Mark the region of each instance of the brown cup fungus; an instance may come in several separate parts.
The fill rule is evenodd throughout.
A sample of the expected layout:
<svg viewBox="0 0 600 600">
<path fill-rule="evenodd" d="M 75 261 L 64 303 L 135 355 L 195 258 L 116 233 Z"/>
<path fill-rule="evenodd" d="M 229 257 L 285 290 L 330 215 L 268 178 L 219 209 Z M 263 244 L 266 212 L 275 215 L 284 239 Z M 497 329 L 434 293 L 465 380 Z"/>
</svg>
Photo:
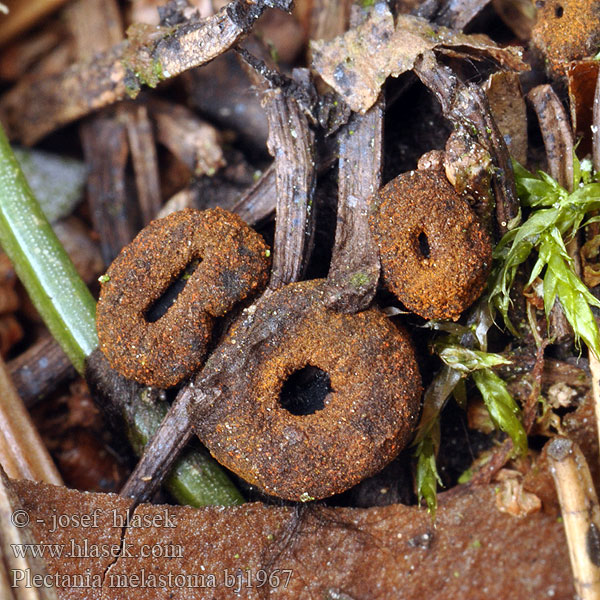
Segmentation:
<svg viewBox="0 0 600 600">
<path fill-rule="evenodd" d="M 549 70 L 556 75 L 563 74 L 569 62 L 593 56 L 597 53 L 600 42 L 600 2 L 596 0 L 538 0 L 536 4 L 537 10 L 536 22 L 531 35 L 531 44 L 543 57 Z"/>
<path fill-rule="evenodd" d="M 341 492 L 381 469 L 399 453 L 411 437 L 419 411 L 421 382 L 412 344 L 406 332 L 396 326 L 377 308 L 354 314 L 339 313 L 325 307 L 326 280 L 313 280 L 288 285 L 246 311 L 225 340 L 226 364 L 235 365 L 236 376 L 224 378 L 226 389 L 196 423 L 195 431 L 217 460 L 244 479 L 270 494 L 292 500 L 312 500 Z"/>
<path fill-rule="evenodd" d="M 417 170 L 398 176 L 379 191 L 371 218 L 371 226 L 379 247 L 384 283 L 409 310 L 427 319 L 457 319 L 464 310 L 477 299 L 484 289 L 491 266 L 492 250 L 490 237 L 467 202 L 458 195 L 441 171 Z"/>
<path fill-rule="evenodd" d="M 112 367 L 123 375 L 140 383 L 165 388 L 175 385 L 200 367 L 205 357 L 214 319 L 225 314 L 238 302 L 263 289 L 266 284 L 269 270 L 268 248 L 263 239 L 237 216 L 227 211 L 217 208 L 204 211 L 186 209 L 150 223 L 116 258 L 103 278 L 97 309 L 97 325 L 100 347 Z M 148 317 L 149 309 L 194 261 L 199 261 L 181 291 L 165 314 L 153 322 Z"/>
</svg>

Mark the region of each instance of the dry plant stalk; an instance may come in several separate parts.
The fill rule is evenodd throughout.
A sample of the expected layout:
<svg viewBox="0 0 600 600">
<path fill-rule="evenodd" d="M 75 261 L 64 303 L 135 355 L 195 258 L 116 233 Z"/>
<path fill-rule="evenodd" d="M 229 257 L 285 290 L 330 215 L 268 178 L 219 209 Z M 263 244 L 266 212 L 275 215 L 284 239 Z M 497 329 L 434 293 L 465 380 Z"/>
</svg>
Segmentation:
<svg viewBox="0 0 600 600">
<path fill-rule="evenodd" d="M 16 391 L 5 363 L 0 358 L 0 463 L 10 478 L 42 481 L 57 485 L 63 485 L 62 480 L 49 454 L 32 422 L 28 412 Z"/>
<path fill-rule="evenodd" d="M 4 3 L 10 11 L 8 16 L 4 16 L 0 21 L 0 44 L 3 44 L 18 36 L 21 33 L 28 30 L 34 25 L 47 15 L 61 6 L 67 0 L 28 0 L 25 2 L 19 0 L 5 1 Z"/>
<path fill-rule="evenodd" d="M 598 600 L 600 596 L 600 508 L 589 469 L 581 450 L 575 443 L 565 437 L 557 437 L 548 444 L 547 452 L 554 481 L 557 489 L 568 545 L 575 586 L 578 596 L 582 600 Z"/>
<path fill-rule="evenodd" d="M 58 343 L 49 335 L 42 338 L 29 347 L 26 351 L 7 363 L 12 381 L 18 394 L 28 409 L 51 392 L 62 382 L 69 379 L 73 379 L 76 375 L 76 371 L 71 362 Z"/>
<path fill-rule="evenodd" d="M 23 584 L 14 587 L 10 577 L 13 572 L 23 573 L 28 572 L 33 577 L 47 575 L 47 569 L 42 558 L 29 556 L 19 557 L 12 548 L 25 544 L 35 544 L 36 541 L 27 523 L 29 519 L 28 513 L 24 510 L 18 497 L 12 488 L 11 484 L 4 470 L 0 466 L 0 592 L 3 600 L 57 600 L 55 588 L 52 584 L 39 587 L 32 586 L 27 587 Z"/>
<path fill-rule="evenodd" d="M 339 133 L 339 172 L 337 222 L 335 241 L 328 278 L 326 302 L 333 309 L 351 313 L 366 309 L 375 295 L 380 273 L 379 253 L 369 225 L 369 216 L 374 195 L 381 186 L 381 174 L 383 162 L 383 126 L 384 102 L 382 98 L 363 115 L 354 115 L 346 128 Z"/>
<path fill-rule="evenodd" d="M 550 175 L 562 186 L 570 192 L 573 190 L 573 162 L 571 158 L 574 150 L 573 135 L 568 116 L 558 97 L 550 85 L 546 84 L 535 87 L 526 95 L 537 114 L 544 142 Z"/>
<path fill-rule="evenodd" d="M 150 26 L 133 28 L 128 39 L 93 57 L 75 64 L 58 74 L 14 88 L 2 98 L 0 112 L 9 136 L 30 146 L 55 129 L 129 96 L 135 96 L 143 83 L 153 87 L 162 80 L 171 78 L 185 71 L 209 62 L 237 43 L 248 34 L 254 21 L 271 5 L 288 11 L 290 4 L 288 0 L 234 0 L 213 16 L 201 21 L 189 21 L 175 27 L 154 28 Z"/>
</svg>

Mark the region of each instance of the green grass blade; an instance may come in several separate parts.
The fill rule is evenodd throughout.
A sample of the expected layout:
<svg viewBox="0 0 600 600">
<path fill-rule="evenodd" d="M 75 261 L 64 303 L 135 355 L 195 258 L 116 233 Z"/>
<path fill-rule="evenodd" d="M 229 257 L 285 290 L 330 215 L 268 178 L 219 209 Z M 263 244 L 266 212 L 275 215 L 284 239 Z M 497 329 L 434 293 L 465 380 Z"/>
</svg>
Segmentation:
<svg viewBox="0 0 600 600">
<path fill-rule="evenodd" d="M 85 359 L 98 345 L 95 323 L 95 302 L 88 289 L 79 276 L 32 193 L 13 153 L 3 130 L 0 125 L 0 243 L 11 260 L 33 303 L 54 336 L 79 372 L 83 375 Z"/>
</svg>

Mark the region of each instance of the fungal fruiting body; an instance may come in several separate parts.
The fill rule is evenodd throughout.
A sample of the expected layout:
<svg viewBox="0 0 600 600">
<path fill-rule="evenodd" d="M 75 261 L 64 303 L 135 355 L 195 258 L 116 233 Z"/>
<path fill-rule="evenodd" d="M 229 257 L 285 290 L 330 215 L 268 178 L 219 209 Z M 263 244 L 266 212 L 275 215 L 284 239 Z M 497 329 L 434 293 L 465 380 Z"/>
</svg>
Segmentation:
<svg viewBox="0 0 600 600">
<path fill-rule="evenodd" d="M 409 310 L 427 319 L 458 319 L 461 313 L 481 295 L 491 268 L 492 256 L 491 238 L 468 203 L 455 191 L 440 170 L 417 170 L 398 176 L 380 190 L 375 200 L 370 222 L 379 247 L 384 283 Z"/>
<path fill-rule="evenodd" d="M 237 216 L 219 208 L 204 211 L 185 209 L 153 222 L 143 229 L 133 241 L 122 250 L 101 279 L 101 292 L 97 307 L 97 325 L 100 348 L 113 368 L 123 375 L 140 383 L 165 388 L 176 384 L 199 368 L 204 361 L 215 317 L 223 316 L 238 302 L 261 291 L 266 286 L 270 265 L 268 247 L 260 236 Z M 193 261 L 199 261 L 182 290 L 164 315 L 152 323 L 147 317 L 148 310 Z"/>
<path fill-rule="evenodd" d="M 421 394 L 421 381 L 412 344 L 406 332 L 392 323 L 380 310 L 374 308 L 355 314 L 344 314 L 326 308 L 324 300 L 327 288 L 324 280 L 313 280 L 288 285 L 262 299 L 233 327 L 219 350 L 225 356 L 212 356 L 207 364 L 230 365 L 236 376 L 220 375 L 226 390 L 195 425 L 196 433 L 218 461 L 244 479 L 270 494 L 292 500 L 323 498 L 345 490 L 381 469 L 397 455 L 412 435 L 418 414 Z M 308 366 L 317 370 L 329 379 L 329 389 L 314 412 L 295 414 L 282 401 L 282 390 L 288 379 Z"/>
</svg>

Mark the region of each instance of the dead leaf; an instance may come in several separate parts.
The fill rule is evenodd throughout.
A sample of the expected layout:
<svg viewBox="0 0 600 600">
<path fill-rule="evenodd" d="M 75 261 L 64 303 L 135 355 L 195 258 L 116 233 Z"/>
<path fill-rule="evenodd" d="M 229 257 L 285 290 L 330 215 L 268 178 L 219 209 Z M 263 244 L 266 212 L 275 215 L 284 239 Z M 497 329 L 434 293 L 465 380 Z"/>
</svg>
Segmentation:
<svg viewBox="0 0 600 600">
<path fill-rule="evenodd" d="M 362 24 L 329 42 L 313 41 L 311 47 L 313 58 L 312 66 L 330 86 L 340 94 L 354 111 L 365 113 L 376 101 L 381 87 L 388 76 L 396 77 L 412 68 L 417 58 L 426 52 L 436 49 L 441 52 L 451 52 L 455 55 L 486 58 L 498 61 L 501 65 L 517 70 L 522 70 L 526 68 L 518 52 L 510 48 L 502 49 L 483 34 L 470 35 L 431 23 L 423 18 L 410 15 L 398 15 L 395 25 L 393 16 L 385 3 L 377 3 L 366 20 Z"/>
<path fill-rule="evenodd" d="M 506 513 L 514 516 L 521 517 L 530 515 L 541 510 L 542 503 L 539 497 L 532 493 L 524 490 L 522 476 L 519 472 L 508 469 L 503 469 L 497 474 L 496 479 L 500 481 L 500 485 L 497 489 L 496 500 L 496 506 L 500 512 Z"/>
<path fill-rule="evenodd" d="M 551 589 L 557 598 L 573 598 L 573 586 L 563 528 L 554 515 L 540 512 L 518 519 L 495 509 L 494 485 L 455 488 L 451 493 L 442 493 L 435 527 L 425 510 L 399 504 L 369 509 L 334 508 L 316 505 L 308 507 L 277 507 L 251 503 L 236 507 L 207 507 L 199 509 L 175 506 L 140 505 L 132 514 L 129 528 L 122 526 L 128 502 L 114 495 L 82 493 L 48 485 L 17 481 L 13 485 L 31 522 L 34 535 L 43 544 L 64 544 L 65 557 L 59 558 L 46 551 L 47 568 L 62 600 L 147 600 L 207 598 L 228 600 L 233 597 L 248 599 L 270 598 L 301 599 L 344 597 L 382 600 L 390 598 L 451 600 L 455 598 L 527 600 L 546 596 Z M 90 555 L 103 548 L 110 555 L 97 558 Z M 440 577 L 440 564 L 448 575 Z M 56 532 L 50 531 L 60 517 Z"/>
</svg>

